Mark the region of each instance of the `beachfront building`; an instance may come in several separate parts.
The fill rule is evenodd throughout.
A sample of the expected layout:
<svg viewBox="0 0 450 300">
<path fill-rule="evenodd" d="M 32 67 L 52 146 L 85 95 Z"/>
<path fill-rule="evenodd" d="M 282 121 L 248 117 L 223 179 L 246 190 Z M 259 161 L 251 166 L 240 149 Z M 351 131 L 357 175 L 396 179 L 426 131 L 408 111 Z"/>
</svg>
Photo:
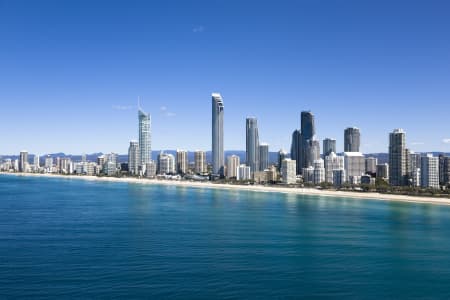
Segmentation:
<svg viewBox="0 0 450 300">
<path fill-rule="evenodd" d="M 308 166 L 310 167 L 304 168 L 302 170 L 302 174 L 303 182 L 306 183 L 313 183 L 314 177 L 314 167 L 312 166 Z"/>
<path fill-rule="evenodd" d="M 325 182 L 325 173 L 324 160 L 322 159 L 317 159 L 319 160 L 315 160 L 313 165 L 314 169 L 313 174 L 313 183 L 317 185 L 323 182 Z"/>
<path fill-rule="evenodd" d="M 350 182 L 350 178 L 354 184 L 359 184 L 361 175 L 364 175 L 365 171 L 365 159 L 363 154 L 359 152 L 344 152 L 344 166 L 346 178 L 346 182 Z"/>
<path fill-rule="evenodd" d="M 173 155 L 162 152 L 158 155 L 157 166 L 157 173 L 161 175 L 175 174 L 175 159 Z"/>
<path fill-rule="evenodd" d="M 188 152 L 185 150 L 183 150 L 177 149 L 176 154 L 176 170 L 178 174 L 182 174 L 183 175 L 187 173 L 188 171 L 189 164 L 188 157 Z"/>
<path fill-rule="evenodd" d="M 359 152 L 360 150 L 360 131 L 358 128 L 354 127 L 350 127 L 345 129 L 344 134 L 344 152 Z"/>
<path fill-rule="evenodd" d="M 28 151 L 24 150 L 20 152 L 19 159 L 19 172 L 27 172 L 28 166 Z"/>
<path fill-rule="evenodd" d="M 151 117 L 149 113 L 145 113 L 140 107 L 138 111 L 139 129 L 138 133 L 139 137 L 139 154 L 140 166 L 143 172 L 145 173 L 146 164 L 151 162 L 152 158 L 151 143 Z"/>
<path fill-rule="evenodd" d="M 365 172 L 371 174 L 375 174 L 376 172 L 376 166 L 378 162 L 377 158 L 373 157 L 369 157 L 365 158 Z"/>
<path fill-rule="evenodd" d="M 288 158 L 288 154 L 285 150 L 281 149 L 278 152 L 278 158 L 277 169 L 280 173 L 281 169 L 282 161 L 287 158 Z"/>
<path fill-rule="evenodd" d="M 385 179 L 383 180 L 388 180 L 389 178 L 389 165 L 386 163 L 382 164 L 378 164 L 377 166 L 376 173 L 376 178 Z"/>
<path fill-rule="evenodd" d="M 259 146 L 259 164 L 260 162 L 259 169 L 260 171 L 264 171 L 264 170 L 268 169 L 269 165 L 269 144 L 265 143 L 261 143 Z"/>
<path fill-rule="evenodd" d="M 401 129 L 395 129 L 389 136 L 389 183 L 394 186 L 400 186 L 405 185 L 406 181 L 407 169 L 406 142 L 406 136 L 405 132 Z"/>
<path fill-rule="evenodd" d="M 333 171 L 336 170 L 344 169 L 344 158 L 345 157 L 336 155 L 336 153 L 332 152 L 329 155 L 325 156 L 324 164 L 325 170 L 325 181 L 329 183 L 333 183 Z"/>
<path fill-rule="evenodd" d="M 223 129 L 224 115 L 224 105 L 222 97 L 219 93 L 213 93 L 212 96 L 212 174 L 223 176 L 225 167 L 224 160 L 224 133 Z"/>
<path fill-rule="evenodd" d="M 237 169 L 237 180 L 243 181 L 250 180 L 251 178 L 251 169 L 250 167 L 245 165 L 246 164 L 241 164 Z"/>
<path fill-rule="evenodd" d="M 345 169 L 336 169 L 332 171 L 333 173 L 333 186 L 337 188 L 341 187 L 346 181 Z"/>
<path fill-rule="evenodd" d="M 194 153 L 194 161 L 195 165 L 194 168 L 194 172 L 197 174 L 205 174 L 207 171 L 206 152 L 204 151 L 196 150 Z"/>
<path fill-rule="evenodd" d="M 138 141 L 130 141 L 130 144 L 128 150 L 128 170 L 131 175 L 138 175 L 139 173 L 140 158 L 139 157 L 140 154 L 139 145 Z"/>
<path fill-rule="evenodd" d="M 285 184 L 295 184 L 296 182 L 296 161 L 288 158 L 287 158 L 283 160 L 282 165 L 281 171 L 282 181 Z"/>
<path fill-rule="evenodd" d="M 259 135 L 258 128 L 257 119 L 253 117 L 248 117 L 246 120 L 246 163 L 250 168 L 252 174 L 259 171 L 260 164 L 259 159 Z"/>
<path fill-rule="evenodd" d="M 434 158 L 432 154 L 427 154 L 427 155 L 421 158 L 421 187 L 426 188 L 434 188 L 438 189 L 439 187 L 439 158 L 435 156 Z"/>
<path fill-rule="evenodd" d="M 240 166 L 240 157 L 236 155 L 232 155 L 227 157 L 227 176 L 226 176 L 228 179 L 233 178 L 237 178 L 238 167 Z"/>
</svg>

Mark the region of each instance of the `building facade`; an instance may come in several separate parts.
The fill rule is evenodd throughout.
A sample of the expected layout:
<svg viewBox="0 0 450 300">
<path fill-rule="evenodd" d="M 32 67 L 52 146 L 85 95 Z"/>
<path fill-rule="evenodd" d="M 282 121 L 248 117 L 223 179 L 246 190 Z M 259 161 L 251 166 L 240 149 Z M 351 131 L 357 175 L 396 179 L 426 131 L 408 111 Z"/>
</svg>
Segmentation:
<svg viewBox="0 0 450 300">
<path fill-rule="evenodd" d="M 360 132 L 359 128 L 354 127 L 350 127 L 345 129 L 344 134 L 344 152 L 360 152 Z"/>
<path fill-rule="evenodd" d="M 232 155 L 227 157 L 227 178 L 237 178 L 238 167 L 241 165 L 240 162 L 240 157 L 236 155 Z"/>
<path fill-rule="evenodd" d="M 269 144 L 265 143 L 261 143 L 259 146 L 259 162 L 260 164 L 259 169 L 260 171 L 264 171 L 269 168 Z"/>
<path fill-rule="evenodd" d="M 251 173 L 258 172 L 260 167 L 259 152 L 259 135 L 258 128 L 257 119 L 253 117 L 248 117 L 246 120 L 246 165 L 250 167 Z"/>
<path fill-rule="evenodd" d="M 139 175 L 140 158 L 140 154 L 139 145 L 138 141 L 130 141 L 130 143 L 128 151 L 128 170 L 131 175 Z"/>
<path fill-rule="evenodd" d="M 421 158 L 421 187 L 426 188 L 433 188 L 438 189 L 439 187 L 439 158 L 435 156 L 434 158 L 432 154 L 427 154 L 427 155 Z"/>
<path fill-rule="evenodd" d="M 389 136 L 389 183 L 394 186 L 400 186 L 405 185 L 407 170 L 406 144 L 406 136 L 405 132 L 401 129 L 395 129 Z"/>
<path fill-rule="evenodd" d="M 328 156 L 329 155 L 333 152 L 336 153 L 336 139 L 326 138 L 323 141 L 323 153 L 324 157 Z"/>
<path fill-rule="evenodd" d="M 224 176 L 224 133 L 223 129 L 224 115 L 224 104 L 221 95 L 217 93 L 213 93 L 212 96 L 212 172 L 217 175 Z"/>
<path fill-rule="evenodd" d="M 139 166 L 144 170 L 147 163 L 151 162 L 152 153 L 151 148 L 151 118 L 150 114 L 144 112 L 143 110 L 139 109 L 138 114 L 139 126 L 139 130 L 138 134 L 139 138 L 139 152 L 140 150 L 139 156 L 140 162 Z"/>
</svg>

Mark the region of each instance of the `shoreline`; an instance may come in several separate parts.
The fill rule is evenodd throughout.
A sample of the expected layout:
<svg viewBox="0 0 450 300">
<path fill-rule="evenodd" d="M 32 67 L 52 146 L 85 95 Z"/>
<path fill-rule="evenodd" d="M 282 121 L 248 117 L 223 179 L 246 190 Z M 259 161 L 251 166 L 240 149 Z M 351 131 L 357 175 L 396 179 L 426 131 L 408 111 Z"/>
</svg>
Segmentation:
<svg viewBox="0 0 450 300">
<path fill-rule="evenodd" d="M 253 185 L 244 185 L 216 184 L 209 182 L 181 181 L 171 180 L 163 180 L 142 178 L 142 179 L 126 177 L 122 178 L 112 177 L 83 176 L 71 175 L 49 174 L 27 173 L 12 173 L 0 172 L 0 175 L 9 175 L 23 177 L 40 177 L 49 178 L 70 179 L 103 182 L 113 182 L 137 184 L 170 186 L 194 188 L 202 188 L 226 190 L 233 190 L 257 192 L 281 193 L 288 194 L 345 198 L 361 200 L 395 201 L 402 202 L 446 205 L 450 205 L 450 198 L 443 198 L 425 197 L 404 195 L 384 194 L 373 192 L 361 192 L 322 190 L 311 188 L 298 188 L 280 187 Z"/>
</svg>

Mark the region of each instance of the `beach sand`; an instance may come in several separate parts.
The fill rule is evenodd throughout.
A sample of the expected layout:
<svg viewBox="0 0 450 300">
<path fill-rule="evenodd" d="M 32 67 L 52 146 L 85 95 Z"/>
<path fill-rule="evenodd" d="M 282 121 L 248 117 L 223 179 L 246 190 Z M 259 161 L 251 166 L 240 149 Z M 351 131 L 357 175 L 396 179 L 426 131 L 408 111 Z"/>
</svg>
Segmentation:
<svg viewBox="0 0 450 300">
<path fill-rule="evenodd" d="M 450 198 L 424 197 L 403 195 L 383 194 L 371 192 L 334 191 L 332 190 L 320 190 L 312 188 L 298 188 L 252 185 L 244 185 L 218 184 L 210 182 L 181 181 L 173 180 L 164 180 L 141 178 L 143 179 L 125 177 L 121 178 L 111 177 L 83 176 L 71 175 L 43 174 L 29 173 L 0 173 L 0 175 L 10 175 L 30 177 L 60 178 L 70 180 L 81 180 L 107 182 L 115 182 L 137 184 L 173 186 L 181 187 L 198 188 L 218 189 L 227 190 L 236 190 L 258 192 L 264 192 L 285 193 L 301 195 L 323 196 L 330 197 L 348 198 L 364 200 L 365 199 L 406 202 L 423 203 L 450 205 Z"/>
</svg>

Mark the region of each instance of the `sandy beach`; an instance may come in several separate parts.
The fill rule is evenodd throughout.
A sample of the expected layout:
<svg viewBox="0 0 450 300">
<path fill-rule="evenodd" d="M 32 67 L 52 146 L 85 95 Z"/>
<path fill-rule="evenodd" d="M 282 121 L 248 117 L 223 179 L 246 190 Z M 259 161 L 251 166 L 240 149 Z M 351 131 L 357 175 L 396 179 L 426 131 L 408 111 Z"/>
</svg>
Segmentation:
<svg viewBox="0 0 450 300">
<path fill-rule="evenodd" d="M 318 196 L 346 198 L 358 199 L 362 200 L 367 199 L 387 201 L 393 201 L 436 204 L 445 205 L 450 205 L 450 198 L 425 197 L 401 195 L 383 194 L 371 192 L 356 192 L 344 191 L 322 190 L 311 188 L 296 188 L 254 185 L 244 185 L 218 184 L 209 182 L 182 181 L 153 179 L 141 178 L 143 179 L 125 177 L 121 178 L 111 177 L 83 176 L 51 174 L 19 173 L 0 173 L 0 175 L 10 175 L 28 177 L 38 177 L 55 178 L 71 180 L 80 180 L 106 182 L 114 182 L 151 185 L 161 185 L 182 187 L 195 188 L 200 188 L 249 191 L 256 192 L 283 193 Z"/>
</svg>

